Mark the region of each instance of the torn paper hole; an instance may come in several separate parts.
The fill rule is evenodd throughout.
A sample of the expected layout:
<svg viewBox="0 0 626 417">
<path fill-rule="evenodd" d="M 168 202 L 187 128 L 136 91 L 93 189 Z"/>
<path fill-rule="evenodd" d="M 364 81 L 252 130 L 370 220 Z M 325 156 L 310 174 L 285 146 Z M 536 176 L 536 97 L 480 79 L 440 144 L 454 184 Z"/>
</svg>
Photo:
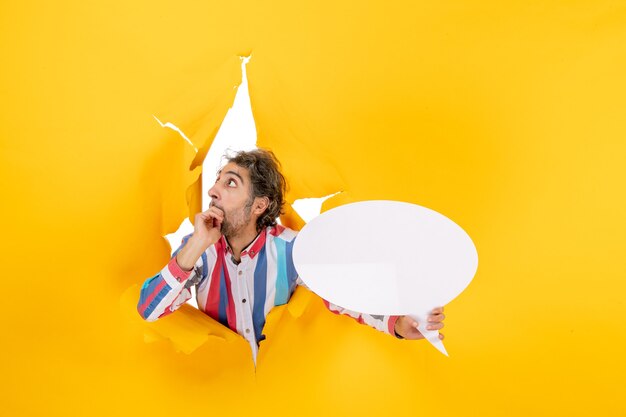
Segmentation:
<svg viewBox="0 0 626 417">
<path fill-rule="evenodd" d="M 332 197 L 342 192 L 341 191 L 319 198 L 306 198 L 295 200 L 292 207 L 302 219 L 307 223 L 320 214 L 323 202 Z"/>
<path fill-rule="evenodd" d="M 238 150 L 249 150 L 256 149 L 256 126 L 253 118 L 246 71 L 246 65 L 251 57 L 241 57 L 242 83 L 238 86 L 234 86 L 237 90 L 233 105 L 228 111 L 202 165 L 202 211 L 207 210 L 209 205 L 208 190 L 214 185 L 215 175 L 221 166 L 221 158 L 229 149 Z M 193 226 L 189 219 L 185 218 L 176 232 L 169 234 L 165 236 L 173 251 L 180 245 L 183 237 L 193 232 Z M 197 307 L 195 297 L 188 302 Z"/>
<path fill-rule="evenodd" d="M 223 155 L 229 150 L 256 150 L 257 134 L 249 93 L 246 66 L 251 57 L 241 57 L 242 82 L 237 88 L 237 92 L 232 106 L 227 113 L 203 163 L 202 174 L 202 211 L 207 210 L 209 206 L 208 190 L 214 185 L 217 171 L 221 168 Z"/>
<path fill-rule="evenodd" d="M 211 202 L 207 192 L 214 184 L 217 171 L 222 167 L 222 158 L 228 151 L 251 150 L 256 149 L 257 133 L 250 100 L 246 66 L 251 57 L 241 57 L 242 80 L 240 85 L 235 87 L 237 91 L 232 107 L 228 111 L 212 144 L 203 162 L 202 169 L 202 211 L 207 210 Z M 307 220 L 319 215 L 323 201 L 339 193 L 335 193 L 324 197 L 300 199 L 296 204 L 300 211 L 301 216 Z M 165 236 L 173 250 L 178 248 L 184 236 L 193 233 L 194 228 L 189 219 L 185 218 L 176 232 L 169 234 Z M 186 140 L 191 143 L 184 133 L 172 123 L 163 124 L 155 117 L 162 126 L 176 130 Z M 198 309 L 195 291 L 192 297 L 187 303 Z"/>
</svg>

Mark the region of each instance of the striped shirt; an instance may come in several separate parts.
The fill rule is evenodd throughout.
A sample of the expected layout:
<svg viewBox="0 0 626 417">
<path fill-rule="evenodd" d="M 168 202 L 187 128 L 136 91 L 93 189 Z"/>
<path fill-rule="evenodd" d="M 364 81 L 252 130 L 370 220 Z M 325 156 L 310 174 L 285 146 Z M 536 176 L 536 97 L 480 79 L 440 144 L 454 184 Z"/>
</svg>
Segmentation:
<svg viewBox="0 0 626 417">
<path fill-rule="evenodd" d="M 242 336 L 249 342 L 255 363 L 259 344 L 265 337 L 262 332 L 267 315 L 273 307 L 286 304 L 297 286 L 304 284 L 297 275 L 292 258 L 292 251 L 297 232 L 279 225 L 265 228 L 241 253 L 240 262 L 235 262 L 227 240 L 223 237 L 204 252 L 191 271 L 183 271 L 176 261 L 176 255 L 192 235 L 185 236 L 181 245 L 173 254 L 169 263 L 156 275 L 146 280 L 141 289 L 138 311 L 145 320 L 152 321 L 171 313 L 192 297 L 191 287 L 195 285 L 198 306 L 200 310 Z M 367 315 L 342 308 L 324 300 L 326 307 L 334 313 L 347 315 L 382 332 L 394 335 L 394 327 L 398 316 Z"/>
</svg>

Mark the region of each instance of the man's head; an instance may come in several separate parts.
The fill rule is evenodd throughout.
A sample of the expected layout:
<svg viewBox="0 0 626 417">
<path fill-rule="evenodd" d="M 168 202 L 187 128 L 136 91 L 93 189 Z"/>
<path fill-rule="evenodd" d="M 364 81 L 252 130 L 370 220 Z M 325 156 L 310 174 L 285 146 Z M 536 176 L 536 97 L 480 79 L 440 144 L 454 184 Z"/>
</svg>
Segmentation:
<svg viewBox="0 0 626 417">
<path fill-rule="evenodd" d="M 228 237 L 237 235 L 254 221 L 256 230 L 259 231 L 267 226 L 275 225 L 277 217 L 281 214 L 286 188 L 286 181 L 280 170 L 280 164 L 272 152 L 264 149 L 258 149 L 250 151 L 241 151 L 231 156 L 226 157 L 227 164 L 219 171 L 215 185 L 208 192 L 212 200 L 211 204 L 224 211 L 225 217 L 222 227 L 222 233 Z"/>
</svg>

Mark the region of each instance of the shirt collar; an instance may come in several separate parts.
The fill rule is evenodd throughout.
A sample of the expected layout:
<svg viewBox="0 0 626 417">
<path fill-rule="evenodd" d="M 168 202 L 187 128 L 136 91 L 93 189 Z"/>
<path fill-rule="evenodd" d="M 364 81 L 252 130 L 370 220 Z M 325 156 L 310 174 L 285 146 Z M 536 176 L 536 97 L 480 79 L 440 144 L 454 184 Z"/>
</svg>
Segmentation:
<svg viewBox="0 0 626 417">
<path fill-rule="evenodd" d="M 266 235 L 267 229 L 263 229 L 257 236 L 241 253 L 242 260 L 244 256 L 249 256 L 252 260 L 258 254 L 264 245 L 266 240 Z M 226 238 L 222 236 L 219 241 L 221 245 L 224 249 L 225 253 L 233 254 L 232 250 Z"/>
</svg>

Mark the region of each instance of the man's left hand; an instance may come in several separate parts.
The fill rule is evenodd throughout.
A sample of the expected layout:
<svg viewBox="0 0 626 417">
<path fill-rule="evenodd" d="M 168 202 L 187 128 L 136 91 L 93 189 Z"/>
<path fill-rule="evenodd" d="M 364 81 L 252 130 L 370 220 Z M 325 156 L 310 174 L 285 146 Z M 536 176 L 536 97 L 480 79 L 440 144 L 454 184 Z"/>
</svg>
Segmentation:
<svg viewBox="0 0 626 417">
<path fill-rule="evenodd" d="M 414 340 L 419 339 L 423 339 L 424 337 L 418 329 L 418 322 L 408 316 L 400 316 L 395 324 L 395 332 L 406 339 Z M 443 307 L 434 308 L 431 313 L 427 318 L 427 330 L 441 330 L 444 326 L 443 320 L 445 319 L 445 315 L 443 313 Z M 440 333 L 438 337 L 442 340 L 444 339 L 444 335 Z"/>
</svg>

